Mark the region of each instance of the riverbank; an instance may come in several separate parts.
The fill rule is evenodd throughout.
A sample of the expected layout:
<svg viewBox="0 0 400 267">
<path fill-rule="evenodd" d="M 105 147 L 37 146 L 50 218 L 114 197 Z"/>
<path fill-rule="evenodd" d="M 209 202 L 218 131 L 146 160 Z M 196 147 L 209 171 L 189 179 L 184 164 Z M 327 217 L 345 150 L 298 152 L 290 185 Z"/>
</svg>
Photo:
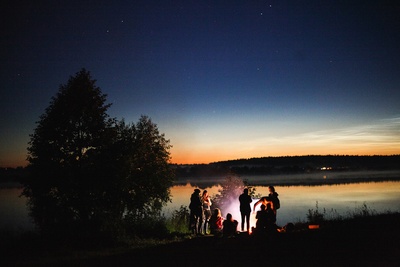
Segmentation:
<svg viewBox="0 0 400 267">
<path fill-rule="evenodd" d="M 0 266 L 151 266 L 243 266 L 252 264 L 274 266 L 399 266 L 400 244 L 400 213 L 392 213 L 334 221 L 329 221 L 316 230 L 309 230 L 303 225 L 298 225 L 294 231 L 289 233 L 281 233 L 271 238 L 261 238 L 243 233 L 233 238 L 226 239 L 207 236 L 179 238 L 161 241 L 139 242 L 130 246 L 79 248 L 66 245 L 58 247 L 31 237 L 23 237 L 17 242 L 2 246 L 2 252 L 6 252 L 0 262 Z"/>
</svg>

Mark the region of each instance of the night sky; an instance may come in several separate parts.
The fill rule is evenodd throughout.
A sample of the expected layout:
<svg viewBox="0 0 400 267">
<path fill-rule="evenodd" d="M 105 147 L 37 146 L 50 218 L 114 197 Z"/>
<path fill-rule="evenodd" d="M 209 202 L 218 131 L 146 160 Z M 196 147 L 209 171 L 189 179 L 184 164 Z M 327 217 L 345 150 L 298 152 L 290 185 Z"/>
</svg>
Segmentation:
<svg viewBox="0 0 400 267">
<path fill-rule="evenodd" d="M 396 1 L 280 1 L 276 0 L 208 1 L 121 1 L 55 1 L 3 1 L 0 5 L 1 48 L 0 99 L 0 167 L 25 166 L 29 136 L 36 127 L 35 123 L 58 91 L 60 84 L 64 84 L 82 68 L 87 69 L 112 105 L 108 113 L 113 117 L 136 123 L 141 115 L 148 115 L 173 146 L 171 153 L 173 163 L 206 163 L 223 160 L 254 157 L 321 154 L 372 155 L 400 154 L 400 3 Z"/>
</svg>

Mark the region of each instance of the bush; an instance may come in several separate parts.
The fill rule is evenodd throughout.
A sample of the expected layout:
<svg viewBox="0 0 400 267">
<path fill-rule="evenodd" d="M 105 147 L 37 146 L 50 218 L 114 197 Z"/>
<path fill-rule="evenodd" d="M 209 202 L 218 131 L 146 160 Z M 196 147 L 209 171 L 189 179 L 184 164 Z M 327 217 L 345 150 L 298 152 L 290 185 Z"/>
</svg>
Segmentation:
<svg viewBox="0 0 400 267">
<path fill-rule="evenodd" d="M 181 205 L 179 209 L 180 210 L 175 210 L 172 214 L 171 218 L 167 221 L 168 229 L 173 233 L 190 233 L 189 228 L 188 230 L 189 221 L 189 217 L 190 213 L 188 207 L 183 205 Z"/>
</svg>

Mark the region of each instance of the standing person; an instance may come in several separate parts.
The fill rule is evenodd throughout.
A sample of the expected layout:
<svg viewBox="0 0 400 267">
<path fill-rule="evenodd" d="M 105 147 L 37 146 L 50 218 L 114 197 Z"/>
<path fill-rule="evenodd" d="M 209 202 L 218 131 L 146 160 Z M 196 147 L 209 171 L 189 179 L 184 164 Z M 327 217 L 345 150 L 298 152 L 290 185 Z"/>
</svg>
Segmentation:
<svg viewBox="0 0 400 267">
<path fill-rule="evenodd" d="M 274 186 L 269 186 L 269 194 L 268 196 L 272 203 L 272 209 L 276 216 L 276 212 L 280 207 L 280 201 L 278 197 L 279 194 L 276 192 Z"/>
<path fill-rule="evenodd" d="M 194 234 L 200 234 L 201 232 L 202 211 L 202 205 L 200 197 L 200 192 L 202 192 L 198 189 L 195 189 L 191 196 L 190 201 L 189 210 L 190 208 L 190 213 L 189 230 Z"/>
<path fill-rule="evenodd" d="M 238 222 L 232 218 L 232 214 L 228 213 L 225 220 L 223 222 L 223 236 L 226 237 L 233 237 L 235 236 L 237 232 L 237 228 Z"/>
<path fill-rule="evenodd" d="M 207 191 L 208 190 L 204 190 L 201 198 L 202 206 L 202 216 L 203 228 L 203 232 L 206 236 L 211 214 L 211 206 L 212 204 L 211 199 Z"/>
<path fill-rule="evenodd" d="M 221 213 L 220 209 L 216 208 L 215 208 L 212 215 L 210 219 L 210 233 L 216 236 L 220 236 L 222 234 L 223 222 L 224 219 L 223 218 L 221 215 Z"/>
<path fill-rule="evenodd" d="M 242 233 L 244 230 L 244 226 L 246 220 L 247 228 L 247 232 L 249 232 L 250 228 L 250 221 L 251 205 L 252 199 L 250 195 L 248 193 L 248 188 L 245 188 L 243 192 L 239 197 L 240 204 L 241 222 L 241 229 Z"/>
</svg>

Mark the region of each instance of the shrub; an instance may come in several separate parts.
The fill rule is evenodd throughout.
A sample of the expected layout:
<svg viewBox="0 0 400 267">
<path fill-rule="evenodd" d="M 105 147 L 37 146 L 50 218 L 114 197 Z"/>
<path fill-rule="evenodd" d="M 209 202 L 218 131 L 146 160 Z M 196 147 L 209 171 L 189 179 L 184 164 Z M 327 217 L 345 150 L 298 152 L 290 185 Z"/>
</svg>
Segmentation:
<svg viewBox="0 0 400 267">
<path fill-rule="evenodd" d="M 170 232 L 177 233 L 190 233 L 189 228 L 188 230 L 189 220 L 189 214 L 190 216 L 189 210 L 187 206 L 181 205 L 179 209 L 174 211 L 172 214 L 171 218 L 167 220 L 168 230 L 169 228 Z"/>
</svg>

